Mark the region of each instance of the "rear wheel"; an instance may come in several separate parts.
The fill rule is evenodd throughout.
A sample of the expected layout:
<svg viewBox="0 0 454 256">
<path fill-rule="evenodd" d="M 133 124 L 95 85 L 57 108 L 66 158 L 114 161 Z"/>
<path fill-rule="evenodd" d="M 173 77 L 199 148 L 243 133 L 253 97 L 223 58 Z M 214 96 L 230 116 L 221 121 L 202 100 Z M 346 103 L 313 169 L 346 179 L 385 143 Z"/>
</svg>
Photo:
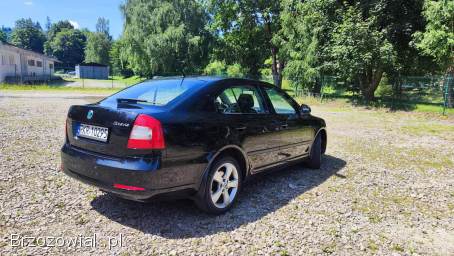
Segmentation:
<svg viewBox="0 0 454 256">
<path fill-rule="evenodd" d="M 314 169 L 320 169 L 321 165 L 321 158 L 322 152 L 321 147 L 321 136 L 319 135 L 318 134 L 312 146 L 309 159 L 306 161 L 308 167 Z"/>
<path fill-rule="evenodd" d="M 197 205 L 204 211 L 215 214 L 220 214 L 225 212 L 230 209 L 235 202 L 241 189 L 242 178 L 239 166 L 236 160 L 231 157 L 220 157 L 212 166 L 209 171 L 208 177 L 206 180 L 200 195 L 196 200 Z"/>
</svg>

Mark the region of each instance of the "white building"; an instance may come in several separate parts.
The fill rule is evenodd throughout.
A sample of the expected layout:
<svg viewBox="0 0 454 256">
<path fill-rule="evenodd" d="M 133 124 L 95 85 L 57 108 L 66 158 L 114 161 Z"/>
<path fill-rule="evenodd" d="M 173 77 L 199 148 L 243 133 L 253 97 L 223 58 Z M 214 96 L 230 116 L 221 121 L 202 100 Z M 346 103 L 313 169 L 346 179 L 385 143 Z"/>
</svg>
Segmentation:
<svg viewBox="0 0 454 256">
<path fill-rule="evenodd" d="M 7 81 L 22 83 L 22 82 L 41 81 L 50 81 L 54 73 L 54 64 L 59 61 L 54 58 L 35 52 L 23 49 L 7 43 L 0 42 L 0 83 Z"/>
</svg>

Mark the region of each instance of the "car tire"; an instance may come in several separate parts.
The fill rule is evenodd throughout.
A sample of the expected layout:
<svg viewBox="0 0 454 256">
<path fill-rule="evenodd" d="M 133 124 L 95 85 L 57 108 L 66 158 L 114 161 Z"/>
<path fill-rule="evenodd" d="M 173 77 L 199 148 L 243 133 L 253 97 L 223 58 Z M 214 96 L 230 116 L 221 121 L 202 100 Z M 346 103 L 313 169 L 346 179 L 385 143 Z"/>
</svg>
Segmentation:
<svg viewBox="0 0 454 256">
<path fill-rule="evenodd" d="M 321 137 L 322 136 L 318 135 L 317 136 L 315 139 L 311 148 L 310 156 L 306 162 L 307 166 L 312 169 L 320 169 L 321 165 L 322 150 L 321 149 Z"/>
<path fill-rule="evenodd" d="M 227 156 L 218 159 L 211 165 L 207 177 L 202 185 L 201 190 L 195 200 L 196 203 L 199 208 L 204 211 L 211 214 L 221 214 L 229 210 L 237 200 L 242 184 L 242 177 L 241 170 L 237 162 L 234 158 Z"/>
</svg>

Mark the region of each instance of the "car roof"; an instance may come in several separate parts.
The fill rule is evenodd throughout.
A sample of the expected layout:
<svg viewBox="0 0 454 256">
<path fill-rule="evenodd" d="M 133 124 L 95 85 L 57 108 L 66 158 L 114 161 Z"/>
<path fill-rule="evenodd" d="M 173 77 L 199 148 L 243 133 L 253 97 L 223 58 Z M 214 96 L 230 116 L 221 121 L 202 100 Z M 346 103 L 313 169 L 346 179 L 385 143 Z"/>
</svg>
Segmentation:
<svg viewBox="0 0 454 256">
<path fill-rule="evenodd" d="M 180 82 L 184 79 L 184 82 L 189 82 L 195 84 L 202 84 L 211 85 L 218 84 L 218 82 L 227 81 L 232 81 L 241 82 L 239 81 L 249 82 L 260 83 L 266 85 L 272 85 L 268 83 L 263 81 L 245 78 L 233 78 L 218 76 L 185 76 L 187 77 L 179 76 L 174 76 L 172 77 L 155 77 L 151 80 L 143 81 L 144 82 L 163 80 L 171 81 Z"/>
</svg>

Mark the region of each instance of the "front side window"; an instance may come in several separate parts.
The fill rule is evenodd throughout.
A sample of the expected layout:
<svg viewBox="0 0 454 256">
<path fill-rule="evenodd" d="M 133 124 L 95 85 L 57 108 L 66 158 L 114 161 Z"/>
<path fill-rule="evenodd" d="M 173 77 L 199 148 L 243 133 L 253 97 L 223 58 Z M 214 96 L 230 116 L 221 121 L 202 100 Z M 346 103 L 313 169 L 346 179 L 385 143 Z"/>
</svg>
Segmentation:
<svg viewBox="0 0 454 256">
<path fill-rule="evenodd" d="M 261 114 L 266 113 L 262 98 L 256 88 L 251 86 L 236 86 L 225 89 L 216 99 L 215 103 L 217 111 L 222 113 L 239 114 L 239 113 L 246 114 Z"/>
<path fill-rule="evenodd" d="M 295 109 L 289 101 L 289 100 L 284 97 L 280 92 L 273 88 L 267 88 L 265 89 L 267 94 L 270 99 L 276 113 L 279 114 L 284 114 L 289 115 L 296 114 L 296 110 Z"/>
</svg>

